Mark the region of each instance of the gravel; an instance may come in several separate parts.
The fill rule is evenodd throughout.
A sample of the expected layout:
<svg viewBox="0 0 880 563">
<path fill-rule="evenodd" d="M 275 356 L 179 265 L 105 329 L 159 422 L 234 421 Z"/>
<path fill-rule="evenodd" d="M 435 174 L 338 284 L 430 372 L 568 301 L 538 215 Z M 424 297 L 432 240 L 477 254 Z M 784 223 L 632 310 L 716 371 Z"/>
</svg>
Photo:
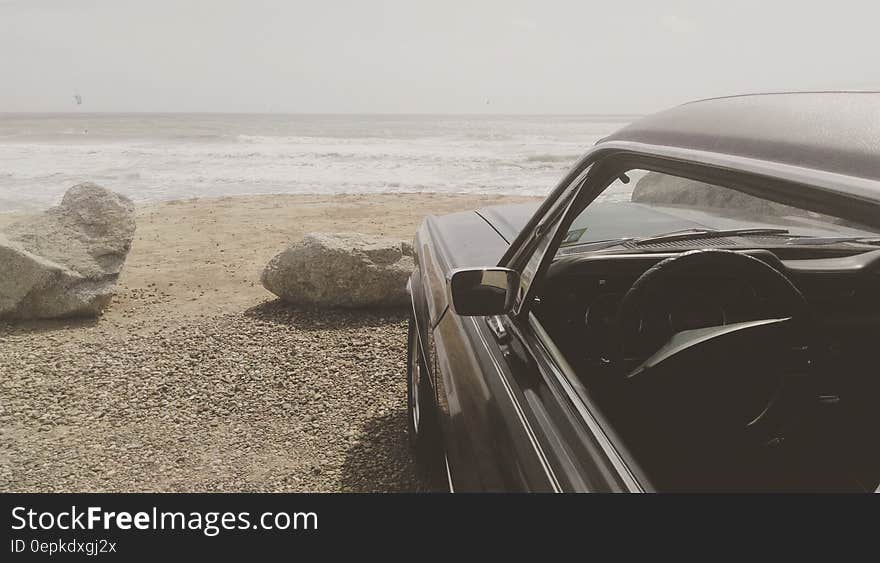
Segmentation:
<svg viewBox="0 0 880 563">
<path fill-rule="evenodd" d="M 0 491 L 416 491 L 428 488 L 418 478 L 406 442 L 405 374 L 406 320 L 404 312 L 297 311 L 274 300 L 242 312 L 179 319 L 172 323 L 151 322 L 125 331 L 103 322 L 0 325 Z"/>
</svg>

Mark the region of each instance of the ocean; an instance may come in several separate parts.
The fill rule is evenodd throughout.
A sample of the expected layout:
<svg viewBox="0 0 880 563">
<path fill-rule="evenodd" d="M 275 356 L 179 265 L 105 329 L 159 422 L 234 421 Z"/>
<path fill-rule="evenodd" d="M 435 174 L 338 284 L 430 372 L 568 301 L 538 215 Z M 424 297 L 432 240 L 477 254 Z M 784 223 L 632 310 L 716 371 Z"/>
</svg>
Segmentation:
<svg viewBox="0 0 880 563">
<path fill-rule="evenodd" d="M 635 116 L 377 115 L 168 114 L 0 114 L 0 212 L 41 209 L 56 204 L 67 187 L 89 180 L 124 194 L 139 202 L 250 194 L 324 194 L 416 192 L 545 195 L 580 156 L 599 139 L 633 120 Z"/>
</svg>

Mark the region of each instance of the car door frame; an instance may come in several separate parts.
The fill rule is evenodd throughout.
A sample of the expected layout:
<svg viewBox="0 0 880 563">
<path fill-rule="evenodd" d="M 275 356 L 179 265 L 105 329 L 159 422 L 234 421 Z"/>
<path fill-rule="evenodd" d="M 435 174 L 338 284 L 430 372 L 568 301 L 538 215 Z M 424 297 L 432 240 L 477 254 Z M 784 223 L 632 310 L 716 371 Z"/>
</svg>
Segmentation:
<svg viewBox="0 0 880 563">
<path fill-rule="evenodd" d="M 589 393 L 573 376 L 573 371 L 534 315 L 523 306 L 531 290 L 531 283 L 542 275 L 547 251 L 559 245 L 557 241 L 573 207 L 594 192 L 590 200 L 603 191 L 613 178 L 605 173 L 605 168 L 588 153 L 566 176 L 535 214 L 502 259 L 499 265 L 506 267 L 518 266 L 520 272 L 537 258 L 534 274 L 519 290 L 517 308 L 509 314 L 496 317 L 496 323 L 509 334 L 504 337 L 519 344 L 519 371 L 532 371 L 520 377 L 531 384 L 517 389 L 519 405 L 525 423 L 539 445 L 535 450 L 544 458 L 542 462 L 560 485 L 556 490 L 586 491 L 617 491 L 640 492 L 650 488 L 649 482 L 640 471 L 589 398 Z M 492 356 L 506 360 L 513 379 L 517 370 L 510 361 L 515 355 L 508 350 L 495 330 L 495 343 L 484 337 L 483 344 Z M 503 370 L 495 361 L 495 369 L 504 377 Z M 543 393 L 535 393 L 533 389 L 542 389 Z M 543 394 L 545 401 L 535 399 Z"/>
<path fill-rule="evenodd" d="M 559 359 L 552 354 L 552 344 L 542 346 L 531 334 L 533 328 L 511 315 L 491 317 L 463 317 L 447 307 L 430 329 L 431 369 L 444 443 L 450 490 L 587 491 L 642 491 L 642 487 L 609 439 L 609 433 L 600 429 L 595 415 L 587 415 L 561 373 Z M 549 213 L 554 217 L 553 226 L 543 233 L 551 240 L 589 176 L 590 165 L 579 166 L 564 179 L 535 216 L 540 219 Z M 421 259 L 430 270 L 427 277 L 435 280 L 443 262 L 442 251 L 426 246 Z M 430 222 L 424 227 L 425 235 L 416 239 L 429 240 Z M 437 293 L 429 279 L 425 288 Z M 568 198 L 560 205 L 559 197 Z"/>
</svg>

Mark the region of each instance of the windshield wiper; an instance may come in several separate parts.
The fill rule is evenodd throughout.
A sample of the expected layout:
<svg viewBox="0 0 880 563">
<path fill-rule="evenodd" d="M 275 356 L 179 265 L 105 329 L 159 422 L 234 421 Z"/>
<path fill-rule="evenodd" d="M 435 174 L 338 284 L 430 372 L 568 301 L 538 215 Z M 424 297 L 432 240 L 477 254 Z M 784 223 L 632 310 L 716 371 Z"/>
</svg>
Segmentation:
<svg viewBox="0 0 880 563">
<path fill-rule="evenodd" d="M 784 238 L 783 244 L 792 245 L 814 246 L 851 243 L 880 246 L 880 237 L 818 237 L 791 235 L 787 229 L 765 228 L 755 228 L 720 230 L 694 228 L 641 238 L 632 237 L 561 245 L 560 252 L 564 249 L 566 254 L 573 252 L 592 252 L 627 244 L 635 246 L 665 242 L 733 236 L 759 236 L 764 235 L 775 236 L 790 235 Z"/>
<path fill-rule="evenodd" d="M 642 238 L 632 241 L 632 244 L 639 245 L 707 238 L 716 238 L 730 236 L 738 236 L 783 235 L 789 234 L 788 229 L 764 228 L 751 228 L 720 230 L 695 228 L 697 229 L 689 229 Z"/>
<path fill-rule="evenodd" d="M 852 236 L 830 237 L 813 237 L 806 236 L 802 237 L 794 237 L 789 239 L 785 244 L 793 245 L 816 246 L 837 244 L 846 243 L 855 243 L 871 245 L 880 245 L 880 237 L 856 237 Z"/>
<path fill-rule="evenodd" d="M 789 233 L 787 229 L 757 228 L 721 230 L 693 228 L 641 238 L 631 237 L 590 242 L 563 243 L 560 248 L 572 252 L 569 248 L 577 248 L 577 252 L 592 252 L 626 244 L 630 244 L 636 246 L 648 244 L 686 240 L 712 238 L 741 235 L 785 235 Z"/>
</svg>

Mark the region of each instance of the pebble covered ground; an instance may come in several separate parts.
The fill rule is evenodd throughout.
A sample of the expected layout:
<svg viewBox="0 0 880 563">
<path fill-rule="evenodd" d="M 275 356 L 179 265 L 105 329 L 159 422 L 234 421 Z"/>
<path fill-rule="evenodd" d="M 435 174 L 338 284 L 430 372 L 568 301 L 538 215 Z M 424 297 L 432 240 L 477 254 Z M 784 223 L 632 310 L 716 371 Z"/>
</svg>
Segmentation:
<svg viewBox="0 0 880 563">
<path fill-rule="evenodd" d="M 538 203 L 531 197 L 423 194 L 374 194 L 338 196 L 251 196 L 166 202 L 138 206 L 135 238 L 118 283 L 116 296 L 101 318 L 88 321 L 46 321 L 0 325 L 0 491 L 412 491 L 427 488 L 416 477 L 406 438 L 405 383 L 406 311 L 299 312 L 276 301 L 259 283 L 261 270 L 275 254 L 310 231 L 352 231 L 411 240 L 424 216 L 470 210 L 500 203 Z M 0 227 L 27 217 L 0 213 Z"/>
<path fill-rule="evenodd" d="M 100 322 L 22 327 L 0 325 L 0 480 L 0 491 L 417 491 L 426 488 L 417 477 L 406 442 L 405 377 L 406 316 L 404 312 L 298 312 L 275 300 L 242 312 L 201 318 L 171 326 L 159 326 L 124 335 L 103 329 Z M 64 332 L 73 330 L 80 333 L 74 342 Z"/>
</svg>

